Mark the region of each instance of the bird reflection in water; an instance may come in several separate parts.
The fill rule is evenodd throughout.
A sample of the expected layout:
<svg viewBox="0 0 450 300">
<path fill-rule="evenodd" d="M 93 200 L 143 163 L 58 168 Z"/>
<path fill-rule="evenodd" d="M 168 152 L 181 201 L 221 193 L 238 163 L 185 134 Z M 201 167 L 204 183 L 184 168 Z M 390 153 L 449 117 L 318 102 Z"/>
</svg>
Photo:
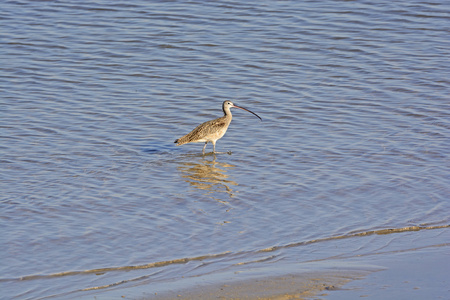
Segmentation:
<svg viewBox="0 0 450 300">
<path fill-rule="evenodd" d="M 218 201 L 224 202 L 212 195 L 216 193 L 227 193 L 231 197 L 235 196 L 231 187 L 239 184 L 229 179 L 229 175 L 225 174 L 228 168 L 234 167 L 234 165 L 218 162 L 215 155 L 213 155 L 213 160 L 208 160 L 204 158 L 197 162 L 192 161 L 186 162 L 180 162 L 178 168 L 182 174 L 181 176 L 194 187 L 205 191 L 214 199 Z"/>
</svg>

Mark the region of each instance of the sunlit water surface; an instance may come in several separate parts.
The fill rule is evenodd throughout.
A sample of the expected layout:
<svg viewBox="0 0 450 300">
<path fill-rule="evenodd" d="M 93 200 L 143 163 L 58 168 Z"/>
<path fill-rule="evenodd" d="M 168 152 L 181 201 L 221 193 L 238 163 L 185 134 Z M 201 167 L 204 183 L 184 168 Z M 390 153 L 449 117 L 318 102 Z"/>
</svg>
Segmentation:
<svg viewBox="0 0 450 300">
<path fill-rule="evenodd" d="M 255 268 L 281 269 L 295 263 L 375 253 L 381 249 L 401 250 L 449 242 L 450 214 L 450 122 L 449 5 L 442 1 L 365 1 L 169 2 L 139 1 L 5 1 L 1 10 L 0 84 L 1 246 L 0 285 L 4 299 L 75 298 L 88 296 L 121 295 L 131 287 L 146 287 L 150 294 L 154 283 L 179 282 L 194 276 Z M 226 135 L 217 144 L 217 151 L 233 153 L 201 156 L 202 143 L 176 147 L 172 142 L 206 120 L 221 116 L 221 102 L 228 99 L 259 114 L 263 121 L 242 110 L 233 109 L 234 119 Z M 383 229 L 396 229 L 395 233 L 381 236 L 370 234 Z"/>
</svg>

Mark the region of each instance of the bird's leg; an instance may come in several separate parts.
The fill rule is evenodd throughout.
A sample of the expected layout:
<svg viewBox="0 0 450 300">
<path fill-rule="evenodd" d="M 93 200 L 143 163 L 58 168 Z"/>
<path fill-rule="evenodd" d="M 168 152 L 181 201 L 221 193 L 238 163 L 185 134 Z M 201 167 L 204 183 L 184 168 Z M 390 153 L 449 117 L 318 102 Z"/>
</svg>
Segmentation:
<svg viewBox="0 0 450 300">
<path fill-rule="evenodd" d="M 207 145 L 208 142 L 205 142 L 205 144 L 203 148 L 203 156 L 205 153 L 205 149 Z"/>
<path fill-rule="evenodd" d="M 213 142 L 213 154 L 230 154 L 231 156 L 231 151 L 225 152 L 216 152 L 215 149 L 215 143 L 213 140 L 212 144 Z"/>
</svg>

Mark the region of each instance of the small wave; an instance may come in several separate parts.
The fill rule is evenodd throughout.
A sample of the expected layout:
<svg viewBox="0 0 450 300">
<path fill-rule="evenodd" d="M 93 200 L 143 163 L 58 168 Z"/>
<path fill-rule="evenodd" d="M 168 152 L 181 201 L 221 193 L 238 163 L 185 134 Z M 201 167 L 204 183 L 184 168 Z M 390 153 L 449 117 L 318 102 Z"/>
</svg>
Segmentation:
<svg viewBox="0 0 450 300">
<path fill-rule="evenodd" d="M 437 229 L 450 228 L 450 225 L 428 226 L 422 225 L 424 226 L 420 226 L 411 226 L 399 228 L 394 228 L 374 230 L 353 233 L 331 237 L 329 237 L 307 241 L 292 243 L 285 245 L 271 247 L 260 250 L 259 252 L 268 252 L 275 251 L 280 249 L 294 247 L 316 243 L 334 240 L 340 239 L 344 239 L 356 237 L 367 236 L 376 234 L 379 235 L 383 235 L 395 233 L 410 232 L 414 231 L 427 230 Z"/>
<path fill-rule="evenodd" d="M 112 267 L 101 268 L 79 271 L 69 271 L 43 275 L 31 275 L 18 278 L 8 279 L 0 279 L 0 282 L 11 281 L 17 281 L 44 279 L 58 277 L 92 274 L 102 275 L 108 272 L 130 271 L 131 270 L 157 268 L 177 264 L 185 264 L 192 261 L 197 261 L 210 260 L 228 256 L 241 255 L 244 253 L 234 253 L 230 251 L 217 254 L 210 254 L 201 256 L 184 258 L 150 263 L 141 265 Z M 374 235 L 384 235 L 398 233 L 409 232 L 438 229 L 450 228 L 450 224 L 448 225 L 420 225 L 397 228 L 391 228 L 365 231 L 330 237 L 299 242 L 292 243 L 284 245 L 270 247 L 254 251 L 257 252 L 271 252 L 286 248 L 296 247 L 316 243 L 342 239 Z M 92 287 L 88 289 L 99 289 L 111 286 L 112 285 L 106 285 L 103 287 Z M 121 284 L 119 283 L 115 283 L 114 285 Z M 267 259 L 274 259 L 271 257 Z"/>
<path fill-rule="evenodd" d="M 100 275 L 108 272 L 125 271 L 163 267 L 168 265 L 179 264 L 184 264 L 191 261 L 207 260 L 208 259 L 218 258 L 226 255 L 231 252 L 223 252 L 225 253 L 207 255 L 189 258 L 183 258 L 165 261 L 158 262 L 154 262 L 146 264 L 133 266 L 127 266 L 111 267 L 101 268 L 79 271 L 69 271 L 56 273 L 45 275 L 31 275 L 9 280 L 7 279 L 0 279 L 1 281 L 22 280 L 20 281 L 29 280 L 44 279 L 57 277 L 70 276 L 90 274 L 96 274 Z"/>
</svg>

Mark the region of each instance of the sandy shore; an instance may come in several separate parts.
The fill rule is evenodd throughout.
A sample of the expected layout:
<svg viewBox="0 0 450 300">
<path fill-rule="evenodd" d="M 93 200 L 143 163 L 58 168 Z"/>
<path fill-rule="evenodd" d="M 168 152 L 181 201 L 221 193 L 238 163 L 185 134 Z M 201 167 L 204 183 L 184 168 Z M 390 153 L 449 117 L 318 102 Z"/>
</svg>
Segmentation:
<svg viewBox="0 0 450 300">
<path fill-rule="evenodd" d="M 340 289 L 345 284 L 356 279 L 362 278 L 369 272 L 365 271 L 328 271 L 324 272 L 309 272 L 298 274 L 293 274 L 276 277 L 272 277 L 219 284 L 206 285 L 184 290 L 172 291 L 152 296 L 149 299 L 158 299 L 162 300 L 175 299 L 252 299 L 272 299 L 277 300 L 300 299 L 306 299 L 316 295 L 319 296 L 325 296 L 331 291 Z"/>
<path fill-rule="evenodd" d="M 108 299 L 158 300 L 181 299 L 273 299 L 277 300 L 298 299 L 323 299 L 342 300 L 368 298 L 373 299 L 447 299 L 450 292 L 450 232 L 446 227 L 435 230 L 420 231 L 402 232 L 395 236 L 385 233 L 370 236 L 366 241 L 370 247 L 366 247 L 366 251 L 359 251 L 350 255 L 337 255 L 324 259 L 305 261 L 287 261 L 286 250 L 283 264 L 273 260 L 263 264 L 235 265 L 231 268 L 225 268 L 220 272 L 216 271 L 195 273 L 197 265 L 193 265 L 190 276 L 181 275 L 170 280 L 157 280 L 150 278 L 124 288 L 94 291 L 84 295 L 80 299 L 99 300 Z M 346 240 L 339 240 L 338 246 L 348 248 Z"/>
<path fill-rule="evenodd" d="M 156 299 L 160 300 L 177 299 L 247 299 L 251 300 L 262 299 L 282 300 L 293 299 L 314 299 L 318 297 L 327 299 L 340 300 L 367 298 L 382 299 L 448 299 L 450 276 L 449 243 L 443 243 L 405 250 L 374 253 L 363 256 L 357 256 L 340 260 L 328 261 L 324 264 L 318 265 L 309 265 L 309 269 L 303 272 L 291 272 L 286 275 L 270 276 L 270 272 L 262 273 L 250 279 L 245 276 L 240 280 L 240 273 L 226 276 L 221 280 L 213 276 L 202 282 L 198 281 L 183 288 L 177 288 L 176 286 L 159 293 L 149 293 L 145 296 L 137 299 Z M 441 237 L 448 236 L 444 231 Z"/>
</svg>

